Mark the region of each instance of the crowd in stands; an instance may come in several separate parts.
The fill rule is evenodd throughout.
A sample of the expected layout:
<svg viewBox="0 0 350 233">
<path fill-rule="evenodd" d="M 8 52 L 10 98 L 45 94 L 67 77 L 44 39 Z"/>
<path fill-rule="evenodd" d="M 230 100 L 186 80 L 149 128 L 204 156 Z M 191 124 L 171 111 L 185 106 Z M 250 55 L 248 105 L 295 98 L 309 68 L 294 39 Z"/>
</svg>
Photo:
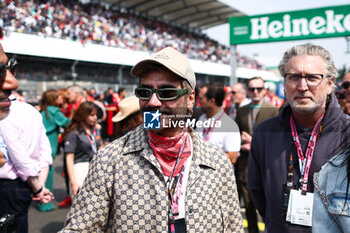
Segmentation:
<svg viewBox="0 0 350 233">
<path fill-rule="evenodd" d="M 75 41 L 79 41 L 83 44 L 90 43 L 94 43 L 139 51 L 147 51 L 154 52 L 168 46 L 173 47 L 185 54 L 190 58 L 195 59 L 220 63 L 229 64 L 230 60 L 230 52 L 228 47 L 224 46 L 200 33 L 190 32 L 187 30 L 156 19 L 147 18 L 130 12 L 126 9 L 114 5 L 88 4 L 83 4 L 77 1 L 56 0 L 44 1 L 37 0 L 23 1 L 1 0 L 0 7 L 1 14 L 0 23 L 0 39 L 5 33 L 16 32 L 34 34 L 57 38 L 69 39 Z M 257 69 L 265 69 L 262 64 L 251 58 L 238 54 L 238 66 Z"/>
</svg>

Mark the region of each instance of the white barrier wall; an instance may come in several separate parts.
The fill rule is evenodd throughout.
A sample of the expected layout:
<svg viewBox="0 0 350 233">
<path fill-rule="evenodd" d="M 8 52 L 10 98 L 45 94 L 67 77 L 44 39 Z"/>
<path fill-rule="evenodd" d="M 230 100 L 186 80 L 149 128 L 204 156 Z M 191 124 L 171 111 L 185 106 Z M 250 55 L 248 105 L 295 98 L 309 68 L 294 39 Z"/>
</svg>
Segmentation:
<svg viewBox="0 0 350 233">
<path fill-rule="evenodd" d="M 12 32 L 5 36 L 1 42 L 6 53 L 10 53 L 26 55 L 48 57 L 66 59 L 84 61 L 132 66 L 141 60 L 149 57 L 149 53 L 147 52 L 136 51 L 88 43 L 83 45 L 78 41 L 65 40 L 41 36 L 18 33 Z M 190 59 L 190 63 L 196 73 L 230 77 L 231 70 L 229 65 L 202 61 Z M 256 76 L 260 76 L 266 80 L 278 82 L 280 78 L 272 72 L 239 67 L 236 72 L 237 77 L 247 79 Z"/>
</svg>

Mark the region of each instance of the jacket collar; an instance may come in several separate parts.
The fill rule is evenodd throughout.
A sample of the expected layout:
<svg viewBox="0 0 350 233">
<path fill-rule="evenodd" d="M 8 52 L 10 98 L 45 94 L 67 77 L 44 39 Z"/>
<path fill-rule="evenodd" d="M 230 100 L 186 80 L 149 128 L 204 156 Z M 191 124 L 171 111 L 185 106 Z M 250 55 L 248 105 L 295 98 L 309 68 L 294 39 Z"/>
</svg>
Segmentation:
<svg viewBox="0 0 350 233">
<path fill-rule="evenodd" d="M 142 156 L 152 164 L 161 172 L 161 168 L 149 144 L 147 134 L 145 129 L 143 129 L 143 125 L 141 125 L 129 133 L 126 140 L 122 154 L 124 155 L 132 153 L 140 152 L 141 157 Z M 192 162 L 196 167 L 200 167 L 204 166 L 209 168 L 216 169 L 217 164 L 210 158 L 210 153 L 202 153 L 207 151 L 208 146 L 203 138 L 196 132 L 192 129 L 189 129 L 192 140 L 193 149 L 192 152 Z"/>
</svg>

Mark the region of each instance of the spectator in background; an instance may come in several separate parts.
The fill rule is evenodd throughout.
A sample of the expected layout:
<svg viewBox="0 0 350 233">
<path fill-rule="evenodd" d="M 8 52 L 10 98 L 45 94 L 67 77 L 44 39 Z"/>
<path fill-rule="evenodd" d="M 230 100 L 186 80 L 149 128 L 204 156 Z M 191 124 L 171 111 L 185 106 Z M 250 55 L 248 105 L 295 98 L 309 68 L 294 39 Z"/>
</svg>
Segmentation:
<svg viewBox="0 0 350 233">
<path fill-rule="evenodd" d="M 198 121 L 200 117 L 203 113 L 203 112 L 200 106 L 199 99 L 200 88 L 197 85 L 195 88 L 195 102 L 193 107 L 193 111 L 192 118 L 190 119 L 195 119 L 196 123 Z M 195 124 L 194 129 L 196 129 L 196 125 Z"/>
<path fill-rule="evenodd" d="M 240 83 L 236 83 L 231 87 L 230 98 L 230 102 L 225 112 L 233 119 L 235 120 L 237 113 L 238 108 L 242 107 L 250 103 L 250 100 L 247 98 L 246 93 L 246 88 L 244 84 Z"/>
<path fill-rule="evenodd" d="M 94 88 L 90 88 L 88 92 L 87 91 L 87 96 L 86 100 L 92 102 L 94 102 L 96 94 L 96 90 Z"/>
<path fill-rule="evenodd" d="M 170 23 L 143 17 L 124 8 L 120 8 L 116 6 L 111 6 L 107 8 L 100 4 L 93 3 L 89 4 L 84 4 L 74 1 L 62 1 L 54 0 L 44 4 L 34 1 L 22 1 L 18 3 L 11 1 L 6 1 L 0 2 L 2 11 L 2 16 L 0 19 L 3 24 L 5 33 L 15 31 L 21 33 L 37 34 L 41 36 L 59 38 L 79 41 L 83 44 L 90 43 L 94 43 L 128 49 L 135 50 L 154 52 L 164 47 L 171 46 L 186 54 L 189 58 L 221 63 L 229 64 L 230 58 L 230 52 L 228 48 L 209 38 L 205 34 L 201 34 L 181 28 Z M 238 54 L 238 64 L 244 67 L 258 69 L 265 69 L 262 64 L 251 58 Z"/>
<path fill-rule="evenodd" d="M 126 89 L 123 87 L 121 87 L 121 89 L 120 87 L 118 91 L 119 99 L 118 103 L 123 100 L 126 96 Z"/>
<path fill-rule="evenodd" d="M 14 97 L 15 95 L 16 100 L 23 102 L 26 102 L 25 98 L 23 96 L 23 91 L 19 89 L 13 92 Z"/>
<path fill-rule="evenodd" d="M 350 72 L 348 72 L 344 77 L 341 85 L 342 91 L 343 96 L 344 94 L 345 100 L 344 98 L 343 108 L 344 112 L 348 115 L 350 115 Z"/>
<path fill-rule="evenodd" d="M 224 85 L 217 83 L 209 85 L 205 86 L 201 89 L 199 95 L 199 99 L 201 106 L 201 108 L 204 113 L 199 119 L 199 121 L 203 122 L 211 120 L 215 124 L 211 124 L 207 127 L 203 126 L 204 127 L 197 127 L 197 131 L 202 134 L 205 140 L 219 147 L 226 155 L 230 160 L 232 164 L 235 164 L 237 160 L 240 148 L 241 140 L 238 127 L 235 121 L 231 119 L 228 115 L 224 113 L 222 106 L 225 96 Z M 220 122 L 220 126 L 216 126 L 216 122 Z"/>
<path fill-rule="evenodd" d="M 75 197 L 82 186 L 89 168 L 89 162 L 100 147 L 101 143 L 100 132 L 95 126 L 97 119 L 97 108 L 95 104 L 89 101 L 82 103 L 74 114 L 71 122 L 70 123 L 64 138 L 64 149 L 66 160 L 67 171 L 69 179 L 71 191 L 71 194 Z"/>
<path fill-rule="evenodd" d="M 265 101 L 270 103 L 278 108 L 280 108 L 283 104 L 283 100 L 279 98 L 276 94 L 276 84 L 275 84 L 271 82 L 265 82 L 265 86 L 266 90 L 267 90 L 264 98 L 265 98 Z"/>
<path fill-rule="evenodd" d="M 341 84 L 343 95 L 344 93 L 347 102 L 350 102 L 350 72 L 348 72 L 343 78 L 342 84 Z"/>
<path fill-rule="evenodd" d="M 85 97 L 84 96 L 84 90 L 81 86 L 77 85 L 73 85 L 67 88 L 67 97 L 69 104 L 69 108 L 68 106 L 69 112 L 69 117 L 71 120 L 74 116 L 74 114 L 82 103 L 86 101 Z M 63 168 L 65 176 L 66 183 L 68 195 L 67 196 L 64 200 L 60 202 L 59 206 L 62 207 L 70 206 L 72 201 L 71 200 L 69 189 L 70 183 L 69 185 L 69 180 L 66 161 L 67 161 L 66 157 L 66 153 L 64 153 L 63 164 Z"/>
<path fill-rule="evenodd" d="M 17 61 L 13 59 L 8 60 L 0 43 L 0 87 L 0 97 L 1 101 L 0 108 L 0 137 L 2 137 L 8 151 L 9 160 L 0 169 L 0 216 L 7 214 L 15 214 L 17 223 L 17 227 L 16 232 L 24 233 L 28 232 L 28 216 L 27 212 L 32 200 L 42 203 L 47 203 L 53 199 L 52 193 L 44 186 L 49 166 L 52 162 L 50 145 L 46 135 L 41 116 L 35 108 L 28 104 L 23 102 L 10 100 L 10 93 L 19 86 L 15 78 Z"/>
<path fill-rule="evenodd" d="M 113 122 L 117 122 L 117 138 L 123 136 L 130 131 L 135 129 L 138 126 L 143 123 L 141 111 L 140 113 L 139 99 L 135 96 L 131 96 L 122 100 L 119 104 L 119 110 L 120 110 L 112 119 Z"/>
<path fill-rule="evenodd" d="M 107 104 L 108 105 L 112 105 L 117 103 L 119 96 L 117 96 L 118 94 L 114 92 L 113 88 L 109 87 L 106 93 L 105 97 L 105 101 Z"/>
<path fill-rule="evenodd" d="M 69 101 L 67 97 L 67 89 L 58 89 L 57 92 L 58 97 L 57 102 L 59 106 L 58 106 L 63 114 L 67 117 L 69 117 L 70 116 Z"/>
<path fill-rule="evenodd" d="M 248 190 L 247 182 L 248 170 L 248 161 L 253 131 L 261 122 L 278 114 L 278 108 L 267 102 L 264 99 L 266 92 L 264 85 L 264 80 L 260 77 L 252 77 L 247 84 L 247 92 L 251 100 L 251 103 L 238 109 L 236 119 L 236 121 L 241 131 L 242 139 L 242 144 L 240 150 L 240 156 L 238 159 L 236 169 L 235 171 L 238 182 L 237 183 L 240 197 L 243 197 L 248 223 L 248 227 L 249 233 L 255 233 L 259 232 L 257 224 L 257 217 L 256 210 L 252 201 L 251 196 Z"/>
<path fill-rule="evenodd" d="M 67 88 L 67 97 L 69 101 L 70 104 L 72 105 L 70 117 L 72 117 L 73 116 L 75 111 L 77 110 L 81 103 L 85 102 L 86 100 L 84 96 L 84 90 L 81 86 L 77 85 L 73 85 Z"/>
<path fill-rule="evenodd" d="M 66 127 L 70 121 L 70 119 L 64 116 L 58 107 L 61 101 L 62 101 L 58 95 L 56 90 L 51 89 L 44 92 L 40 101 L 40 111 L 46 131 L 46 136 L 47 134 L 51 147 L 51 155 L 53 160 L 55 159 L 57 152 L 59 144 L 58 145 L 59 139 L 60 127 Z M 49 168 L 49 170 L 45 185 L 51 192 L 53 192 L 54 180 L 54 169 L 52 165 Z M 38 207 L 39 211 L 49 211 L 54 210 L 54 206 L 51 202 L 46 204 L 39 204 Z"/>
<path fill-rule="evenodd" d="M 320 46 L 309 44 L 301 44 L 293 47 L 285 52 L 279 66 L 279 70 L 284 80 L 285 95 L 288 103 L 282 109 L 277 116 L 263 122 L 254 131 L 249 159 L 248 185 L 250 193 L 256 207 L 266 222 L 267 231 L 272 233 L 289 232 L 312 232 L 311 223 L 311 215 L 301 215 L 307 211 L 312 212 L 312 204 L 314 188 L 312 180 L 314 173 L 319 171 L 322 165 L 335 154 L 343 150 L 350 142 L 350 121 L 348 116 L 343 113 L 333 92 L 333 85 L 337 72 L 329 52 Z M 290 210 L 288 215 L 288 205 Z"/>
</svg>

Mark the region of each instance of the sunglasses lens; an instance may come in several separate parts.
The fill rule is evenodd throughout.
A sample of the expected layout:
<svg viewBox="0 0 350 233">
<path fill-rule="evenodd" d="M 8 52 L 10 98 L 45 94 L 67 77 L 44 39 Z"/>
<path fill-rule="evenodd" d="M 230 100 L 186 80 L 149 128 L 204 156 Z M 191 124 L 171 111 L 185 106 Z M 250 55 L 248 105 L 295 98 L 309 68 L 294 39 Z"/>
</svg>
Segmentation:
<svg viewBox="0 0 350 233">
<path fill-rule="evenodd" d="M 12 59 L 9 60 L 9 68 L 11 73 L 15 76 L 17 72 L 17 64 L 18 66 L 17 60 L 12 58 Z"/>
<path fill-rule="evenodd" d="M 138 98 L 143 99 L 150 99 L 152 95 L 152 91 L 148 89 L 142 88 L 136 88 L 135 90 L 135 94 Z"/>
<path fill-rule="evenodd" d="M 341 86 L 343 89 L 348 89 L 350 84 L 350 82 L 348 81 L 344 82 L 343 82 Z"/>
<path fill-rule="evenodd" d="M 172 90 L 173 89 L 168 89 L 164 90 L 160 89 L 159 91 L 158 89 L 158 95 L 160 99 L 167 100 L 173 99 L 177 98 L 177 91 L 176 89 Z"/>
<path fill-rule="evenodd" d="M 249 88 L 247 89 L 251 92 L 254 92 L 256 90 L 259 92 L 263 90 L 263 88 L 261 87 L 257 87 L 259 88 Z"/>
</svg>

